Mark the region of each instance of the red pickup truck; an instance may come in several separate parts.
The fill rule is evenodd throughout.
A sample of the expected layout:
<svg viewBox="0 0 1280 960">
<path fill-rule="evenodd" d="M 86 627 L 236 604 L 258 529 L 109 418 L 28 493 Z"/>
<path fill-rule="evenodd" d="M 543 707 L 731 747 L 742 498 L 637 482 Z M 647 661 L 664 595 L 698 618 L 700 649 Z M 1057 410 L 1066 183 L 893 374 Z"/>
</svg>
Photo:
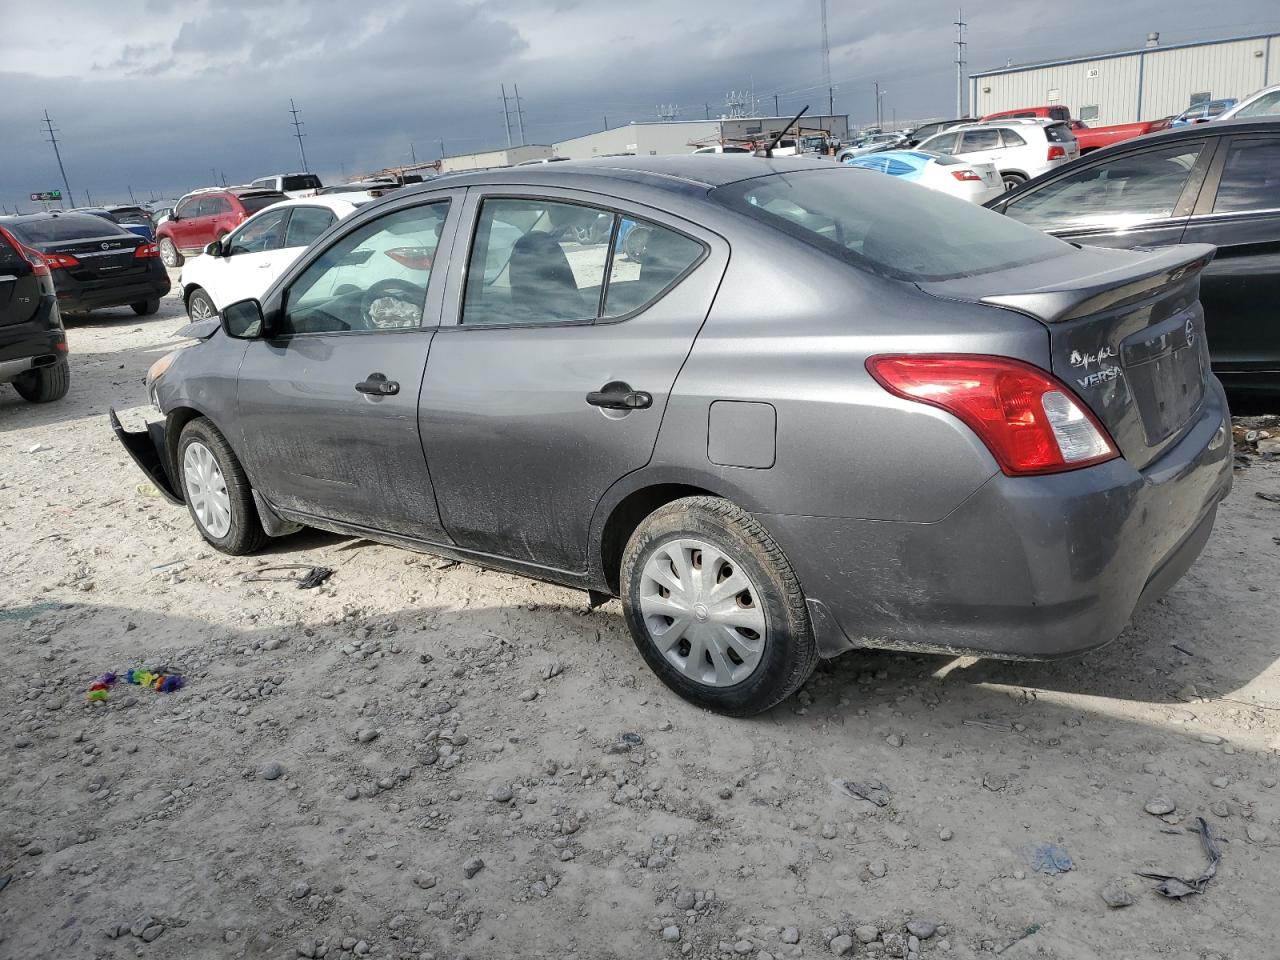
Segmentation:
<svg viewBox="0 0 1280 960">
<path fill-rule="evenodd" d="M 1090 127 L 1079 120 L 1071 120 L 1070 126 L 1079 144 L 1081 155 L 1103 147 L 1168 128 L 1170 124 L 1170 118 L 1166 117 L 1156 120 L 1130 123 L 1099 127 Z"/>
</svg>

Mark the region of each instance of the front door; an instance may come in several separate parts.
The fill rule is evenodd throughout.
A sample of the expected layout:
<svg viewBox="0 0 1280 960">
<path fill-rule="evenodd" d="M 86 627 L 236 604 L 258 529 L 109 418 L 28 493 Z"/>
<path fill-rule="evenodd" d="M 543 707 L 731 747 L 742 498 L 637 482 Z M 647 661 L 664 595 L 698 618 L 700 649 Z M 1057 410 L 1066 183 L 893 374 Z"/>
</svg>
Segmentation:
<svg viewBox="0 0 1280 960">
<path fill-rule="evenodd" d="M 276 505 L 292 511 L 427 540 L 443 538 L 416 420 L 419 391 L 439 313 L 440 291 L 445 271 L 433 269 L 438 247 L 449 248 L 451 199 L 439 198 L 397 208 L 339 235 L 269 297 L 263 306 L 272 328 L 270 338 L 248 342 L 240 373 L 238 393 L 245 466 L 256 489 Z"/>
<path fill-rule="evenodd" d="M 575 573 L 586 569 L 588 534 L 596 503 L 615 481 L 649 462 L 673 382 L 709 310 L 729 255 L 725 241 L 673 217 L 608 208 L 600 198 L 565 191 L 492 188 L 468 193 L 466 223 L 475 223 L 466 277 L 449 280 L 444 321 L 433 343 L 418 416 L 445 529 L 460 547 Z"/>
<path fill-rule="evenodd" d="M 285 227 L 290 213 L 289 207 L 265 212 L 250 220 L 224 240 L 223 256 L 209 259 L 203 280 L 205 287 L 218 309 L 243 299 L 261 297 L 277 274 L 273 268 L 274 260 L 284 242 Z"/>
<path fill-rule="evenodd" d="M 1109 152 L 1010 200 L 1004 211 L 1009 216 L 1068 241 L 1095 246 L 1124 248 L 1178 244 L 1207 172 L 1214 149 L 1213 137 L 1162 146 L 1149 146 L 1113 155 Z"/>
<path fill-rule="evenodd" d="M 1213 243 L 1219 248 L 1216 256 L 1201 276 L 1201 299 L 1206 315 L 1206 333 L 1214 365 L 1230 387 L 1245 388 L 1252 386 L 1274 389 L 1280 369 L 1280 136 L 1251 135 L 1231 138 L 1217 159 L 1182 241 Z"/>
</svg>

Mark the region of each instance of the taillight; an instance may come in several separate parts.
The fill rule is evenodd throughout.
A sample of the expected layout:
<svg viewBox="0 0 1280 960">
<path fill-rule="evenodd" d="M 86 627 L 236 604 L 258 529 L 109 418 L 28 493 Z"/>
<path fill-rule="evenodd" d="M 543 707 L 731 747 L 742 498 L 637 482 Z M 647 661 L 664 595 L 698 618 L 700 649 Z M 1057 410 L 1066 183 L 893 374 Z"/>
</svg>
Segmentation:
<svg viewBox="0 0 1280 960">
<path fill-rule="evenodd" d="M 1047 160 L 1050 161 L 1066 158 L 1066 150 L 1063 146 L 1057 145 L 1050 145 L 1048 149 Z"/>
<path fill-rule="evenodd" d="M 13 235 L 2 227 L 0 227 L 0 234 L 31 267 L 33 275 L 40 277 L 46 277 L 51 276 L 50 269 L 42 254 L 18 241 Z"/>
<path fill-rule="evenodd" d="M 974 171 L 970 169 L 952 170 L 951 175 L 956 179 L 960 181 L 981 181 L 982 177 Z"/>
<path fill-rule="evenodd" d="M 1081 468 L 1116 458 L 1119 454 L 1103 426 L 1063 383 L 1039 368 L 1018 360 L 998 356 L 936 354 L 877 356 L 867 359 L 867 371 L 888 391 L 905 399 L 931 405 L 953 414 L 978 435 L 1006 475 L 1015 476 L 1056 473 Z"/>
<path fill-rule="evenodd" d="M 76 257 L 67 254 L 49 253 L 39 254 L 51 269 L 71 269 L 79 266 L 80 262 Z"/>
<path fill-rule="evenodd" d="M 160 257 L 159 250 L 156 244 L 148 242 L 142 244 L 135 248 L 134 259 L 143 259 Z"/>
</svg>

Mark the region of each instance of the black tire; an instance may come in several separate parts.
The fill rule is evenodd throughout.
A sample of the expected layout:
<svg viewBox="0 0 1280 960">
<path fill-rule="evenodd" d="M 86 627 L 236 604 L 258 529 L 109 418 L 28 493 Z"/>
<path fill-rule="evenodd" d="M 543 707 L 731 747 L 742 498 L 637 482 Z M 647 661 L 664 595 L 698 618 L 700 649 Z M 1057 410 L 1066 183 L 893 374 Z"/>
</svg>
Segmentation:
<svg viewBox="0 0 1280 960">
<path fill-rule="evenodd" d="M 164 265 L 169 268 L 180 267 L 184 262 L 184 257 L 170 238 L 166 237 L 160 240 L 158 245 L 160 256 Z"/>
<path fill-rule="evenodd" d="M 64 397 L 69 390 L 70 380 L 69 364 L 65 359 L 52 365 L 38 368 L 24 372 L 14 379 L 13 386 L 22 398 L 32 403 L 44 403 L 56 401 Z"/>
<path fill-rule="evenodd" d="M 152 315 L 158 312 L 160 307 L 160 298 L 152 298 L 147 300 L 130 304 L 132 310 L 139 316 L 147 316 Z"/>
<path fill-rule="evenodd" d="M 1026 183 L 1027 179 L 1024 175 L 1013 172 L 1001 172 L 1002 181 L 1006 192 L 1016 189 Z"/>
<path fill-rule="evenodd" d="M 200 535 L 220 552 L 237 556 L 254 553 L 269 539 L 263 528 L 251 492 L 251 487 L 242 467 L 226 440 L 207 418 L 200 417 L 187 422 L 179 438 L 175 468 L 177 474 L 176 481 L 180 485 L 192 519 Z M 205 529 L 192 504 L 184 464 L 188 448 L 195 442 L 203 444 L 213 455 L 224 480 L 230 504 L 230 526 L 224 536 L 215 536 Z"/>
<path fill-rule="evenodd" d="M 726 499 L 700 495 L 675 501 L 647 516 L 632 535 L 623 553 L 620 577 L 625 618 L 639 652 L 662 681 L 683 698 L 703 708 L 731 716 L 746 717 L 770 709 L 794 693 L 810 676 L 818 662 L 818 650 L 800 583 L 781 548 L 752 516 Z M 749 675 L 733 685 L 717 686 L 698 682 L 669 662 L 650 637 L 640 605 L 641 579 L 646 564 L 656 551 L 673 540 L 695 538 L 718 549 L 754 583 L 765 622 L 766 639 L 759 663 Z"/>
<path fill-rule="evenodd" d="M 211 298 L 204 289 L 196 287 L 187 299 L 187 311 L 189 319 L 196 323 L 198 319 L 206 319 L 218 316 L 218 311 Z M 197 300 L 208 310 L 207 315 L 197 318 L 198 308 Z"/>
</svg>

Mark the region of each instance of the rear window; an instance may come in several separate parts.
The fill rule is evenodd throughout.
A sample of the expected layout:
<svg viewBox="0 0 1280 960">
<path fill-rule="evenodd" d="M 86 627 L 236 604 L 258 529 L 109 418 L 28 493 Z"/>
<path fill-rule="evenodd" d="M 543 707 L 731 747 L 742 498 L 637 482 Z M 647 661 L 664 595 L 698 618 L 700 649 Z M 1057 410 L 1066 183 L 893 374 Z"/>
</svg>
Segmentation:
<svg viewBox="0 0 1280 960">
<path fill-rule="evenodd" d="M 1074 141 L 1075 137 L 1068 124 L 1064 123 L 1055 123 L 1044 126 L 1047 141 L 1058 143 L 1069 143 Z"/>
<path fill-rule="evenodd" d="M 122 236 L 134 236 L 115 223 L 100 217 L 81 214 L 68 214 L 63 216 L 12 223 L 8 228 L 18 239 L 31 246 L 95 237 Z"/>
<path fill-rule="evenodd" d="M 111 211 L 118 221 L 122 223 L 149 223 L 150 218 L 148 214 L 140 208 L 132 207 L 125 208 L 117 208 Z"/>
<path fill-rule="evenodd" d="M 897 180 L 843 167 L 778 174 L 728 184 L 712 190 L 709 196 L 728 207 L 851 264 L 888 277 L 916 282 L 937 281 L 977 275 L 1061 256 L 1071 249 L 1066 243 L 970 203 Z"/>
<path fill-rule="evenodd" d="M 249 214 L 255 213 L 275 203 L 288 199 L 283 193 L 271 193 L 242 196 L 238 198 L 241 204 Z"/>
<path fill-rule="evenodd" d="M 0 234 L 0 273 L 25 273 L 26 262 L 2 234 Z"/>
<path fill-rule="evenodd" d="M 290 191 L 317 189 L 321 188 L 321 182 L 317 176 L 308 174 L 303 175 L 283 176 L 283 190 Z"/>
</svg>

